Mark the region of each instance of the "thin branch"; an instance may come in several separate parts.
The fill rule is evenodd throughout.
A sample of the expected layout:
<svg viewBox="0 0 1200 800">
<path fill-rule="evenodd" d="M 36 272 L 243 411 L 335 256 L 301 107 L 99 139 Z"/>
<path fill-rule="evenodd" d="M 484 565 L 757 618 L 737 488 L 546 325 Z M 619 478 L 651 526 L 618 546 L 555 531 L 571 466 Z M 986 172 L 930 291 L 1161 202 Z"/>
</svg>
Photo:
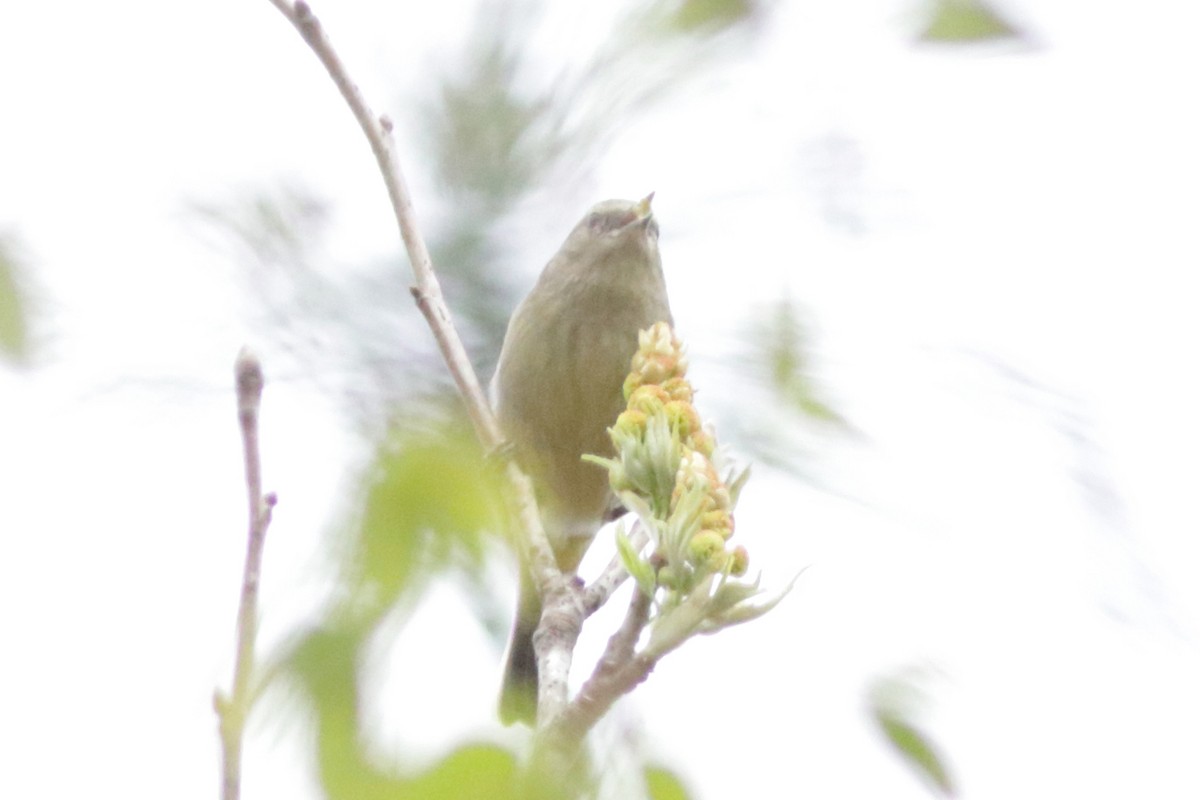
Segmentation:
<svg viewBox="0 0 1200 800">
<path fill-rule="evenodd" d="M 585 616 L 590 616 L 606 603 L 611 595 L 622 585 L 629 575 L 619 555 L 615 555 L 601 574 L 584 590 L 583 600 Z M 639 520 L 629 537 L 629 542 L 635 551 L 640 552 L 649 539 L 644 527 Z"/>
<path fill-rule="evenodd" d="M 580 697 L 584 697 L 589 694 L 589 685 L 606 672 L 614 670 L 632 659 L 639 638 L 648 621 L 651 604 L 651 597 L 644 593 L 639 587 L 635 587 L 626 616 L 620 628 L 610 637 L 604 653 L 599 661 L 591 679 L 581 688 Z"/>
<path fill-rule="evenodd" d="M 498 447 L 503 441 L 502 433 L 490 409 L 463 345 L 454 328 L 450 312 L 444 301 L 428 250 L 416 222 L 415 213 L 404 176 L 394 150 L 391 121 L 374 113 L 338 55 L 319 21 L 307 3 L 300 0 L 292 4 L 282 0 L 269 0 L 293 24 L 324 66 L 363 131 L 376 158 L 416 280 L 412 292 L 428 322 L 465 403 L 479 438 L 488 449 Z"/>
<path fill-rule="evenodd" d="M 551 724 L 539 732 L 542 740 L 546 745 L 566 754 L 571 754 L 579 747 L 588 732 L 619 698 L 628 693 L 645 680 L 657 665 L 659 658 L 635 651 L 637 641 L 647 622 L 651 601 L 642 591 L 635 589 L 626 617 L 618 631 L 610 638 L 604 654 L 576 697 Z"/>
<path fill-rule="evenodd" d="M 638 652 L 617 669 L 595 677 L 595 682 L 590 680 L 587 694 L 582 689 L 579 695 L 545 732 L 545 739 L 556 743 L 557 747 L 577 747 L 587 733 L 618 699 L 646 680 L 657 664 L 659 659 Z"/>
<path fill-rule="evenodd" d="M 231 695 L 218 691 L 213 701 L 218 714 L 223 756 L 223 784 L 222 797 L 226 800 L 237 800 L 240 794 L 241 757 L 244 726 L 251 702 L 250 684 L 254 662 L 254 650 L 257 628 L 257 603 L 264 543 L 276 499 L 274 493 L 263 496 L 262 487 L 258 421 L 264 380 L 260 362 L 244 348 L 235 362 L 238 413 L 242 437 L 248 504 L 248 536 L 237 622 L 237 643 Z"/>
<path fill-rule="evenodd" d="M 563 712 L 569 701 L 568 680 L 575 647 L 585 619 L 581 591 L 566 581 L 560 581 L 548 589 L 544 596 L 542 616 L 533 635 L 533 644 L 538 671 L 537 727 L 542 730 Z"/>
<path fill-rule="evenodd" d="M 635 653 L 638 640 L 648 621 L 652 598 L 635 586 L 626 615 L 620 627 L 610 638 L 592 674 L 575 697 L 549 724 L 539 729 L 539 757 L 545 765 L 561 765 L 575 764 L 584 736 L 621 696 L 630 691 L 647 677 L 657 661 Z"/>
<path fill-rule="evenodd" d="M 434 271 L 428 250 L 417 226 L 412 202 L 394 149 L 391 120 L 375 115 L 345 67 L 308 4 L 304 1 L 269 0 L 296 28 L 327 70 L 366 136 L 377 161 L 416 280 L 411 292 L 431 329 L 444 359 L 457 385 L 477 434 L 486 449 L 496 452 L 503 443 L 503 436 L 456 330 Z M 528 563 L 547 612 L 553 614 L 555 604 L 568 605 L 575 593 L 558 567 L 538 512 L 530 479 L 510 459 L 505 471 L 514 515 L 525 535 L 518 538 L 524 561 Z M 562 703 L 567 702 L 565 681 L 562 687 Z M 559 637 L 553 637 L 554 647 L 558 648 Z"/>
<path fill-rule="evenodd" d="M 565 582 L 553 588 L 556 593 L 545 601 L 542 619 L 534 636 L 534 647 L 538 660 L 538 731 L 557 730 L 555 721 L 576 703 L 569 700 L 568 678 L 575 645 L 585 620 L 601 607 L 629 576 L 619 555 L 613 558 L 598 578 L 588 587 L 580 588 Z M 601 673 L 601 664 L 622 662 L 632 656 L 638 637 L 648 615 L 649 598 L 641 611 L 639 597 L 645 597 L 638 589 L 624 626 L 613 635 L 596 673 Z M 640 521 L 630 535 L 630 543 L 635 551 L 641 551 L 649 538 Z M 568 759 L 558 764 L 560 774 L 573 760 L 575 753 L 567 752 L 576 744 L 570 744 L 566 752 L 560 748 L 559 755 Z"/>
<path fill-rule="evenodd" d="M 596 580 L 585 589 L 564 581 L 554 586 L 543 600 L 543 615 L 534 636 L 534 648 L 538 666 L 538 692 L 537 715 L 539 729 L 550 726 L 557 717 L 569 708 L 568 678 L 575 646 L 585 620 L 601 607 L 629 576 L 619 556 L 615 556 Z M 640 551 L 649 540 L 640 523 L 629 537 L 634 550 Z M 635 632 L 626 657 L 631 654 L 641 629 L 640 625 Z M 609 642 L 610 652 L 619 634 L 619 630 Z"/>
</svg>

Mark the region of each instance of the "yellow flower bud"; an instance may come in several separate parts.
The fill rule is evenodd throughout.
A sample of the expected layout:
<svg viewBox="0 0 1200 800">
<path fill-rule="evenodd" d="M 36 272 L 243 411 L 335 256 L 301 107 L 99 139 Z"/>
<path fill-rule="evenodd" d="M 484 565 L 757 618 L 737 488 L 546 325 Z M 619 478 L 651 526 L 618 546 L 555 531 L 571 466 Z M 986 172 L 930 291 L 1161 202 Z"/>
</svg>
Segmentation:
<svg viewBox="0 0 1200 800">
<path fill-rule="evenodd" d="M 627 402 L 635 390 L 643 384 L 642 376 L 635 370 L 629 373 L 626 378 L 623 385 L 623 396 Z"/>
<path fill-rule="evenodd" d="M 732 551 L 731 558 L 730 574 L 737 577 L 744 575 L 748 569 L 749 563 L 749 559 L 748 552 L 744 546 L 739 545 Z"/>
<path fill-rule="evenodd" d="M 716 531 L 721 533 L 724 539 L 728 540 L 732 535 L 734 527 L 733 518 L 726 509 L 714 509 L 703 514 L 701 518 L 701 527 L 707 529 Z"/>
<path fill-rule="evenodd" d="M 670 398 L 660 385 L 654 384 L 644 384 L 635 389 L 628 398 L 628 407 L 632 410 L 642 411 L 646 416 L 652 415 L 665 408 Z"/>
<path fill-rule="evenodd" d="M 725 539 L 719 532 L 708 530 L 701 530 L 688 542 L 688 559 L 697 566 L 706 566 L 710 568 L 719 568 L 724 565 L 726 556 L 724 551 Z"/>
<path fill-rule="evenodd" d="M 716 445 L 713 437 L 707 430 L 701 429 L 693 432 L 688 438 L 688 445 L 705 456 L 711 458 L 715 450 Z"/>
<path fill-rule="evenodd" d="M 661 383 L 675 374 L 676 361 L 671 355 L 652 354 L 642 358 L 635 357 L 635 370 L 640 373 L 645 383 Z"/>
<path fill-rule="evenodd" d="M 639 332 L 639 351 L 672 355 L 677 353 L 680 349 L 680 342 L 675 336 L 669 324 L 663 321 L 654 323 L 649 329 Z"/>
<path fill-rule="evenodd" d="M 628 409 L 619 415 L 614 425 L 614 431 L 640 437 L 644 435 L 647 425 L 648 418 L 646 414 L 639 410 L 635 409 Z"/>
<path fill-rule="evenodd" d="M 702 424 L 699 414 L 690 403 L 677 400 L 670 400 L 664 407 L 669 422 L 681 440 L 686 440 L 693 432 L 701 429 Z M 664 397 L 669 395 L 659 387 Z"/>
<path fill-rule="evenodd" d="M 662 383 L 662 387 L 671 399 L 690 403 L 693 399 L 693 389 L 689 381 L 685 378 L 676 376 L 668 379 Z"/>
<path fill-rule="evenodd" d="M 686 450 L 682 458 L 677 479 L 689 486 L 702 482 L 711 487 L 721 487 L 722 484 L 710 459 L 702 453 L 694 450 Z"/>
<path fill-rule="evenodd" d="M 732 500 L 728 488 L 722 484 L 718 484 L 713 490 L 712 495 L 717 507 L 723 509 L 729 509 L 732 504 Z"/>
</svg>

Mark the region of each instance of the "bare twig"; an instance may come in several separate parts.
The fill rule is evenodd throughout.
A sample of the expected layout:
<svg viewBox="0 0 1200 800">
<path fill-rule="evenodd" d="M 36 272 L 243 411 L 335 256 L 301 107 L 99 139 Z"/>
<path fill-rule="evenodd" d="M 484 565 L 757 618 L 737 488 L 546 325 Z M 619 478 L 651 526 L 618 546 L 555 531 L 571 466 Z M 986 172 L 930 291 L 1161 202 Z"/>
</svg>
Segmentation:
<svg viewBox="0 0 1200 800">
<path fill-rule="evenodd" d="M 568 709 L 570 702 L 567 684 L 574 648 L 585 620 L 602 607 L 629 576 L 619 555 L 613 558 L 600 575 L 585 589 L 564 581 L 552 590 L 559 592 L 543 603 L 543 616 L 534 637 L 534 647 L 538 660 L 538 729 L 547 728 L 562 713 Z M 628 540 L 635 551 L 641 551 L 649 538 L 639 521 Z M 645 618 L 633 634 L 633 644 L 617 658 L 629 658 Z M 618 635 L 614 635 L 605 657 L 611 652 Z"/>
<path fill-rule="evenodd" d="M 601 574 L 585 589 L 583 597 L 584 612 L 587 617 L 594 613 L 606 603 L 609 598 L 624 582 L 629 576 L 619 555 L 615 555 Z M 640 552 L 647 542 L 649 538 L 640 520 L 635 526 L 629 537 L 629 541 L 634 551 Z"/>
<path fill-rule="evenodd" d="M 544 596 L 542 616 L 533 636 L 533 645 L 538 667 L 537 727 L 541 729 L 557 717 L 568 704 L 569 694 L 568 679 L 574 651 L 585 618 L 580 591 L 563 580 L 559 585 L 550 587 Z"/>
<path fill-rule="evenodd" d="M 639 637 L 647 623 L 652 599 L 635 586 L 626 615 L 620 628 L 610 637 L 605 650 L 594 671 L 574 699 L 550 725 L 542 731 L 543 741 L 552 747 L 569 753 L 578 747 L 584 736 L 618 699 L 646 679 L 658 661 L 635 650 Z"/>
<path fill-rule="evenodd" d="M 391 120 L 376 116 L 348 72 L 309 5 L 301 0 L 293 4 L 283 0 L 270 0 L 293 24 L 324 66 L 362 129 L 376 158 L 416 280 L 412 292 L 433 333 L 465 403 L 480 440 L 489 448 L 499 447 L 503 437 L 461 341 L 454 328 L 450 312 L 444 301 L 428 250 L 418 228 L 407 185 L 394 150 Z"/>
<path fill-rule="evenodd" d="M 497 450 L 504 439 L 447 309 L 429 254 L 419 230 L 408 189 L 394 151 L 391 120 L 376 116 L 351 77 L 308 4 L 302 1 L 269 0 L 293 24 L 327 70 L 368 139 L 388 191 L 395 217 L 417 282 L 411 292 L 434 335 L 444 359 L 456 383 L 481 443 L 489 450 Z M 530 480 L 511 460 L 504 471 L 510 487 L 509 498 L 524 536 L 517 537 L 542 598 L 546 614 L 553 617 L 560 604 L 567 613 L 558 616 L 570 626 L 576 616 L 567 609 L 577 594 L 559 569 L 542 525 Z M 558 650 L 569 640 L 573 648 L 575 635 L 543 637 L 544 648 L 538 652 L 540 662 L 544 657 L 558 663 L 563 660 Z M 566 682 L 561 685 L 561 706 L 566 703 Z M 569 666 L 569 651 L 564 656 Z"/>
<path fill-rule="evenodd" d="M 604 653 L 598 663 L 592 679 L 581 689 L 580 699 L 588 694 L 589 685 L 595 677 L 606 671 L 610 671 L 628 662 L 633 656 L 639 637 L 647 622 L 651 605 L 651 597 L 644 593 L 639 587 L 635 587 L 626 616 L 620 628 L 610 637 Z"/>
<path fill-rule="evenodd" d="M 248 504 L 248 538 L 237 621 L 237 642 L 231 694 L 226 695 L 218 691 L 213 701 L 218 714 L 223 756 L 223 784 L 222 797 L 226 800 L 237 800 L 240 794 L 241 755 L 244 726 L 251 702 L 250 684 L 254 663 L 254 649 L 257 627 L 257 603 L 264 541 L 276 500 L 274 494 L 263 495 L 258 434 L 259 412 L 264 381 L 260 363 L 248 350 L 242 349 L 235 364 L 238 413 L 242 436 Z"/>
</svg>

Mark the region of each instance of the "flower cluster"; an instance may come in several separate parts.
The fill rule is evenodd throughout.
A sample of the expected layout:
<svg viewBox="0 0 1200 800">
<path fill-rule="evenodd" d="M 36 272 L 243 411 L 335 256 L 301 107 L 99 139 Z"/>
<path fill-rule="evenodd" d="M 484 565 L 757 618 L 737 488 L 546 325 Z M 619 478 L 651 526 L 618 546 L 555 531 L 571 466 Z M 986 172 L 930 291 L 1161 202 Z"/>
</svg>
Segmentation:
<svg viewBox="0 0 1200 800">
<path fill-rule="evenodd" d="M 648 562 L 623 549 L 627 567 L 649 595 L 660 587 L 678 595 L 687 594 L 707 576 L 715 574 L 741 576 L 749 567 L 746 548 L 728 546 L 734 530 L 734 504 L 744 473 L 735 480 L 721 477 L 715 439 L 692 404 L 694 391 L 686 377 L 687 361 L 682 345 L 668 324 L 661 322 L 639 333 L 639 347 L 624 385 L 627 406 L 609 432 L 617 452 L 614 459 L 590 459 L 607 467 L 613 489 L 627 506 L 638 513 L 656 546 Z"/>
</svg>

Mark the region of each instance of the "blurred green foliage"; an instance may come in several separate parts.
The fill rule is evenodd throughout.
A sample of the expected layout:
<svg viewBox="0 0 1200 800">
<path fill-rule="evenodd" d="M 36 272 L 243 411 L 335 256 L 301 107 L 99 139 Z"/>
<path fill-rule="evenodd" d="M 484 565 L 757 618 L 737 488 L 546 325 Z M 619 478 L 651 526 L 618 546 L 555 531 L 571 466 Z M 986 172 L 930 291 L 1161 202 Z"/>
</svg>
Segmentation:
<svg viewBox="0 0 1200 800">
<path fill-rule="evenodd" d="M 336 625 L 307 634 L 292 652 L 283 675 L 300 685 L 315 715 L 318 776 L 326 797 L 352 800 L 422 800 L 490 797 L 503 799 L 520 797 L 521 782 L 515 754 L 490 744 L 469 744 L 460 746 L 422 770 L 382 764 L 370 755 L 371 747 L 363 740 L 360 715 L 361 701 L 359 659 L 364 641 L 352 631 Z"/>
<path fill-rule="evenodd" d="M 27 365 L 32 357 L 32 349 L 30 327 L 30 300 L 26 287 L 28 279 L 21 259 L 17 240 L 10 234 L 0 233 L 0 360 L 5 360 L 14 365 Z"/>
<path fill-rule="evenodd" d="M 758 461 L 816 481 L 815 474 L 809 471 L 813 437 L 829 434 L 841 436 L 855 433 L 853 426 L 836 409 L 817 379 L 818 369 L 814 361 L 816 346 L 812 325 L 806 318 L 806 309 L 785 294 L 779 300 L 750 310 L 742 327 L 730 369 L 741 389 L 736 395 L 737 407 L 727 409 L 721 414 L 723 438 L 733 441 Z M 753 413 L 744 413 L 747 408 L 755 409 Z"/>
<path fill-rule="evenodd" d="M 645 776 L 648 800 L 688 800 L 691 796 L 677 774 L 665 768 L 658 766 L 646 767 Z"/>
<path fill-rule="evenodd" d="M 932 5 L 919 39 L 930 42 L 980 42 L 1020 37 L 1022 32 L 1008 22 L 995 10 L 982 0 L 936 0 Z"/>
<path fill-rule="evenodd" d="M 928 676 L 928 670 L 910 669 L 897 674 L 878 679 L 870 689 L 870 710 L 874 720 L 891 746 L 922 778 L 942 796 L 952 797 L 957 794 L 956 783 L 945 760 L 932 740 L 917 724 L 916 719 L 929 703 L 926 691 L 922 686 Z"/>
<path fill-rule="evenodd" d="M 692 32 L 705 29 L 722 29 L 734 24 L 744 21 L 760 11 L 760 5 L 746 0 L 686 0 L 675 5 L 670 18 L 674 26 L 681 31 Z"/>
<path fill-rule="evenodd" d="M 346 563 L 350 570 L 344 580 L 360 594 L 365 592 L 383 607 L 391 606 L 405 593 L 419 593 L 430 578 L 452 567 L 474 574 L 481 568 L 490 534 L 502 530 L 501 501 L 497 470 L 488 468 L 470 430 L 457 426 L 417 433 L 395 432 L 380 446 L 368 474 L 365 500 Z"/>
<path fill-rule="evenodd" d="M 235 264 L 249 296 L 253 324 L 290 360 L 273 368 L 275 375 L 299 375 L 343 403 L 348 421 L 356 422 L 372 442 L 385 433 L 399 403 L 416 404 L 425 412 L 439 404 L 428 400 L 448 397 L 450 381 L 436 361 L 427 327 L 417 313 L 405 313 L 413 306 L 407 282 L 391 268 L 350 269 L 335 263 L 326 246 L 333 214 L 332 203 L 315 190 L 294 180 L 219 201 L 192 201 L 185 211 L 202 238 Z"/>
<path fill-rule="evenodd" d="M 449 570 L 461 570 L 476 580 L 495 531 L 500 530 L 497 471 L 485 468 L 479 449 L 469 431 L 446 429 L 394 433 L 379 447 L 369 470 L 359 515 L 337 537 L 333 558 L 338 565 L 338 587 L 320 620 L 269 660 L 268 681 L 298 688 L 315 719 L 318 772 L 323 789 L 330 798 L 418 798 L 519 797 L 517 758 L 509 751 L 487 744 L 462 745 L 430 766 L 418 770 L 400 763 L 382 764 L 362 732 L 364 664 L 367 648 L 377 644 L 389 617 L 410 612 L 413 603 L 432 579 Z"/>
<path fill-rule="evenodd" d="M 844 425 L 845 421 L 821 396 L 813 378 L 814 369 L 810 359 L 814 348 L 810 329 L 806 324 L 799 306 L 786 295 L 754 320 L 749 340 L 755 344 L 750 360 L 751 366 L 760 376 L 765 376 L 776 397 L 795 412 L 816 422 Z"/>
</svg>

